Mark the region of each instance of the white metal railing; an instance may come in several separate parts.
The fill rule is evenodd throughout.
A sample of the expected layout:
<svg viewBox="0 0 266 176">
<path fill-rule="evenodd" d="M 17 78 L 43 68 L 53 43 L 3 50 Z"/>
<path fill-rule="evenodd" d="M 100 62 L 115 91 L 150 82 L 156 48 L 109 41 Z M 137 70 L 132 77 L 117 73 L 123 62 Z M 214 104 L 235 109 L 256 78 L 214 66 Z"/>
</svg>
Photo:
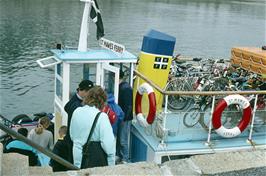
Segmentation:
<svg viewBox="0 0 266 176">
<path fill-rule="evenodd" d="M 266 94 L 266 90 L 256 91 L 166 91 L 162 89 L 161 88 L 146 77 L 136 70 L 134 70 L 134 74 L 138 77 L 145 81 L 162 94 L 164 95 L 165 99 L 164 116 L 162 120 L 162 130 L 166 131 L 166 115 L 168 112 L 168 106 L 167 108 L 169 94 L 170 95 L 196 95 L 213 96 L 212 98 L 211 115 L 208 128 L 208 134 L 206 144 L 210 146 L 211 145 L 210 141 L 211 137 L 212 123 L 211 125 L 212 118 L 211 120 L 214 111 L 215 101 L 215 99 L 217 95 L 230 95 L 235 94 L 244 95 L 248 95 L 252 94 L 255 95 L 255 103 L 253 109 L 252 119 L 251 122 L 249 135 L 248 140 L 251 144 L 253 144 L 252 139 L 253 130 L 254 126 L 254 122 L 255 114 L 257 109 L 257 105 L 258 95 L 261 94 Z M 161 139 L 161 144 L 164 145 L 165 141 L 164 142 L 164 138 Z M 137 79 L 137 84 L 139 87 L 139 79 Z"/>
</svg>

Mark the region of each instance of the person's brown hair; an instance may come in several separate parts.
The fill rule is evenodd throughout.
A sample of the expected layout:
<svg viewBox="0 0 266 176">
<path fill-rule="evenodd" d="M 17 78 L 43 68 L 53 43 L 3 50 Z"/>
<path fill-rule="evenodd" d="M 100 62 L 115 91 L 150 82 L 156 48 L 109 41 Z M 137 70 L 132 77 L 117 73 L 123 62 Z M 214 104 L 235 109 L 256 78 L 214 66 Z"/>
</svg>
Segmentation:
<svg viewBox="0 0 266 176">
<path fill-rule="evenodd" d="M 44 129 L 48 128 L 50 124 L 50 120 L 49 117 L 46 116 L 42 117 L 39 121 L 39 123 L 35 129 L 35 132 L 38 134 L 42 134 Z"/>
<path fill-rule="evenodd" d="M 103 109 L 105 103 L 107 99 L 107 96 L 104 90 L 99 86 L 95 86 L 89 90 L 88 95 L 84 98 L 83 103 L 85 105 L 94 106 L 100 110 Z"/>
<path fill-rule="evenodd" d="M 59 129 L 59 134 L 61 134 L 66 135 L 67 131 L 67 126 L 61 126 Z"/>
</svg>

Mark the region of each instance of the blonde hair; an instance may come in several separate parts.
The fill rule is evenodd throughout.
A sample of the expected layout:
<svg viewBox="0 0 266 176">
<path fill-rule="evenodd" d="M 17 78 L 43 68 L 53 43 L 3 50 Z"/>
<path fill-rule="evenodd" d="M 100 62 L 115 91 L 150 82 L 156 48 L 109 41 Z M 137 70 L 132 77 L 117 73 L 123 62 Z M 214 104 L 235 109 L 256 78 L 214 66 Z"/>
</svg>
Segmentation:
<svg viewBox="0 0 266 176">
<path fill-rule="evenodd" d="M 39 121 L 39 123 L 35 129 L 35 132 L 38 134 L 42 134 L 44 129 L 48 128 L 50 124 L 50 120 L 49 117 L 46 116 L 42 117 Z"/>
<path fill-rule="evenodd" d="M 107 96 L 104 90 L 99 86 L 95 86 L 88 91 L 88 95 L 84 98 L 83 103 L 85 105 L 94 106 L 100 110 L 103 109 L 104 106 L 107 99 Z"/>
</svg>

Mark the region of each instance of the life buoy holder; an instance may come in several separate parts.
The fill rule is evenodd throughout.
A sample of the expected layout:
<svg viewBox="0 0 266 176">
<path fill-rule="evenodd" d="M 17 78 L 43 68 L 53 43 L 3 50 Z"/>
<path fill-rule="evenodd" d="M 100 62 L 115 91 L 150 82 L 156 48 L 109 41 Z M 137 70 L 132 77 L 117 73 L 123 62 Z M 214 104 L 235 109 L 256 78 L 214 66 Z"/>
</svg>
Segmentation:
<svg viewBox="0 0 266 176">
<path fill-rule="evenodd" d="M 229 95 L 222 99 L 215 108 L 212 119 L 212 124 L 217 134 L 226 138 L 231 138 L 237 136 L 243 132 L 248 125 L 250 121 L 251 117 L 252 111 L 249 101 L 244 97 L 240 95 Z M 236 127 L 229 129 L 225 128 L 222 124 L 221 119 L 222 113 L 227 106 L 231 105 L 233 104 L 237 104 L 243 109 L 243 113 L 242 120 L 240 121 Z"/>
<path fill-rule="evenodd" d="M 141 84 L 137 90 L 135 101 L 135 109 L 136 117 L 139 123 L 144 127 L 146 127 L 153 123 L 154 119 L 155 119 L 156 111 L 156 99 L 155 94 L 152 87 L 147 83 L 143 83 L 142 86 Z M 142 99 L 142 97 L 144 93 L 146 93 L 148 94 L 149 104 L 149 112 L 147 118 L 145 119 L 143 114 L 142 113 L 141 105 Z"/>
</svg>

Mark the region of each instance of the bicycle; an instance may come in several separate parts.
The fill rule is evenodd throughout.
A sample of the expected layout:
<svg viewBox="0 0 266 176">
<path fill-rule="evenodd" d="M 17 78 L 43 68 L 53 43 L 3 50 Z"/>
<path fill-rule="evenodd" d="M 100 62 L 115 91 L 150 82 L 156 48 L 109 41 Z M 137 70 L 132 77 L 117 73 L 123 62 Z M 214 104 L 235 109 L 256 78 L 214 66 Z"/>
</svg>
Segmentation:
<svg viewBox="0 0 266 176">
<path fill-rule="evenodd" d="M 181 110 L 185 108 L 188 104 L 192 103 L 192 98 L 188 96 L 182 95 L 169 95 L 168 98 L 168 104 L 169 109 L 174 110 Z M 174 78 L 169 81 L 166 87 L 166 90 L 169 91 L 177 91 L 175 90 L 184 91 L 188 91 L 192 89 L 190 83 L 191 82 L 187 79 L 179 78 Z"/>
</svg>

